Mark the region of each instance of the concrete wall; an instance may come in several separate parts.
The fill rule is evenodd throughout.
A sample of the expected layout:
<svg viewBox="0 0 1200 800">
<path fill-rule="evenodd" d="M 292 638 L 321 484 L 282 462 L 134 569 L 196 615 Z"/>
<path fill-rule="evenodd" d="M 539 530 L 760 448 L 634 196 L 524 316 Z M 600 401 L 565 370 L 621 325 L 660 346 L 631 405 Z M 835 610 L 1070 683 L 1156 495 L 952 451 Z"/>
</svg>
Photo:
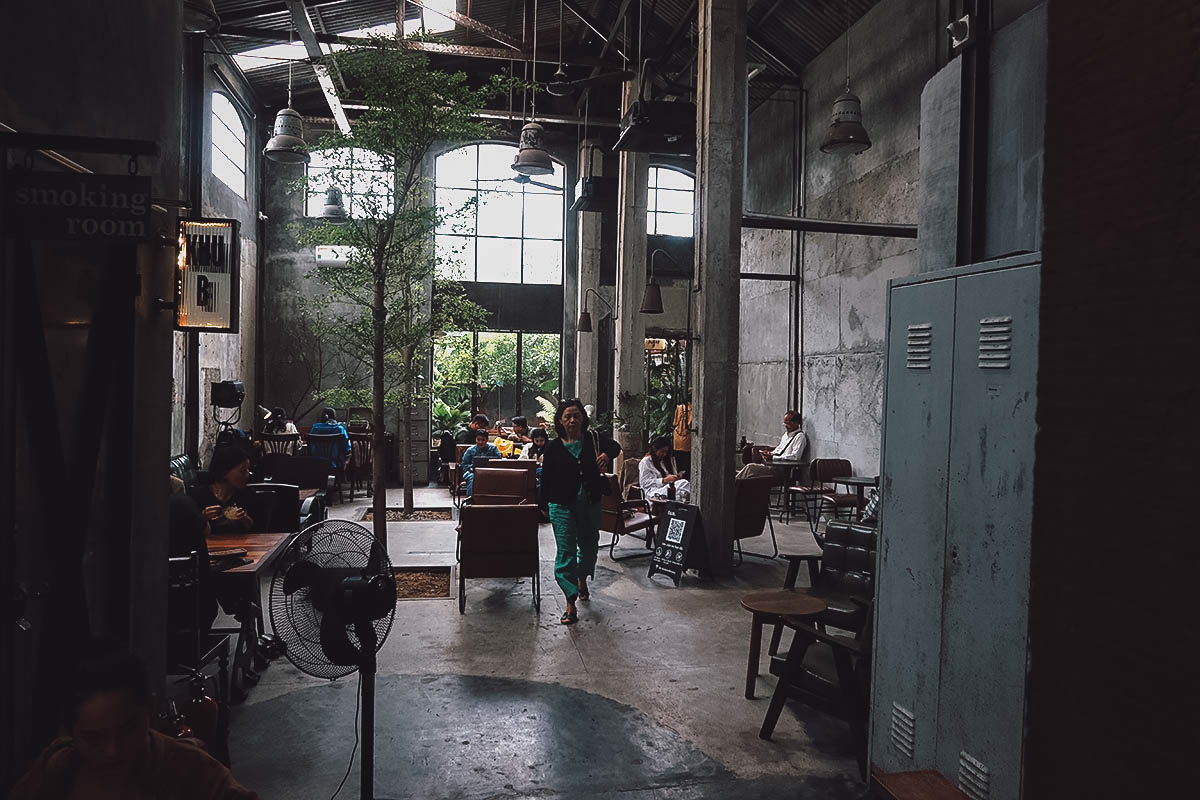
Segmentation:
<svg viewBox="0 0 1200 800">
<path fill-rule="evenodd" d="M 0 358 L 0 465 L 0 589 L 9 594 L 12 580 L 46 588 L 25 610 L 33 626 L 27 633 L 6 622 L 0 640 L 0 786 L 7 786 L 53 731 L 67 664 L 80 641 L 77 624 L 124 638 L 147 661 L 153 681 L 160 684 L 165 654 L 166 530 L 166 463 L 170 450 L 171 314 L 160 310 L 155 298 L 170 296 L 174 248 L 147 244 L 136 247 L 136 268 L 141 280 L 141 293 L 131 301 L 132 371 L 117 384 L 107 420 L 86 415 L 97 399 L 66 391 L 82 377 L 70 372 L 86 353 L 87 330 L 47 331 L 55 382 L 59 422 L 68 434 L 76 430 L 73 420 L 84 419 L 97 426 L 122 421 L 101 442 L 99 479 L 90 497 L 71 497 L 77 482 L 63 478 L 54 490 L 66 507 L 48 508 L 37 500 L 35 469 L 24 419 L 15 406 L 20 390 L 10 358 Z M 55 3 L 4 4 L 4 46 L 0 48 L 0 123 L 19 132 L 149 140 L 158 143 L 159 157 L 140 159 L 140 174 L 151 176 L 153 197 L 176 200 L 182 192 L 180 3 L 143 0 L 118 0 L 104 4 L 66 0 Z M 125 174 L 127 155 L 64 154 L 98 173 Z M 79 532 L 55 529 L 80 508 L 90 524 L 87 561 L 71 551 Z M 104 270 L 107 248 L 84 243 L 70 247 L 72 258 L 86 269 Z M 67 286 L 54 281 L 71 274 L 67 264 L 51 260 L 38 267 L 44 286 Z M 174 213 L 154 210 L 149 225 L 173 238 Z M 28 329 L 8 341 L 0 333 L 0 354 L 31 342 Z M 63 608 L 62 597 L 74 597 L 86 584 L 89 602 Z M 94 290 L 68 294 L 85 305 L 96 297 Z M 35 157 L 36 169 L 59 169 L 53 162 Z M 51 299 L 43 308 L 53 314 L 65 307 Z M 76 450 L 79 441 L 71 435 L 65 447 Z M 5 267 L 4 287 L 13 273 Z"/>
<path fill-rule="evenodd" d="M 918 216 L 918 151 L 921 89 L 934 72 L 938 37 L 944 35 L 927 5 L 916 0 L 883 0 L 851 28 L 851 87 L 862 100 L 864 121 L 874 146 L 856 157 L 821 154 L 819 146 L 827 128 L 834 99 L 845 89 L 845 41 L 839 38 L 804 71 L 804 87 L 808 94 L 805 126 L 805 215 L 818 218 L 915 224 Z M 919 271 L 915 240 L 826 234 L 805 234 L 802 259 L 801 404 L 810 443 L 808 456 L 848 458 L 858 474 L 878 474 L 882 411 L 883 355 L 886 281 Z"/>
<path fill-rule="evenodd" d="M 798 286 L 791 281 L 742 280 L 740 287 L 741 318 L 739 364 L 738 426 L 739 434 L 758 444 L 776 443 L 782 431 L 781 420 L 785 411 L 797 404 L 796 358 L 798 322 L 795 303 Z M 801 199 L 802 92 L 784 89 L 751 112 L 747 134 L 745 209 L 750 212 L 784 215 L 799 214 Z M 800 236 L 792 232 L 746 229 L 742 233 L 742 272 L 795 276 L 800 257 Z"/>
<path fill-rule="evenodd" d="M 185 393 L 190 374 L 199 380 L 200 409 L 198 453 L 202 464 L 207 464 L 219 430 L 208 401 L 210 383 L 226 380 L 239 380 L 245 385 L 246 395 L 237 427 L 253 429 L 255 408 L 259 401 L 256 371 L 259 324 L 258 303 L 259 281 L 259 172 L 263 161 L 261 150 L 266 132 L 264 126 L 273 122 L 256 112 L 249 90 L 223 57 L 210 55 L 205 57 L 203 114 L 197 122 L 203 127 L 201 208 L 191 216 L 236 219 L 240 225 L 240 296 L 238 333 L 199 333 L 199 358 L 194 368 L 188 368 L 186 333 L 176 332 L 173 345 L 172 412 L 171 431 L 173 453 L 184 452 L 186 443 Z M 211 162 L 212 93 L 218 91 L 230 96 L 245 125 L 247 153 L 245 197 L 240 197 L 212 173 Z M 217 77 L 217 71 L 224 76 L 224 82 Z"/>
</svg>

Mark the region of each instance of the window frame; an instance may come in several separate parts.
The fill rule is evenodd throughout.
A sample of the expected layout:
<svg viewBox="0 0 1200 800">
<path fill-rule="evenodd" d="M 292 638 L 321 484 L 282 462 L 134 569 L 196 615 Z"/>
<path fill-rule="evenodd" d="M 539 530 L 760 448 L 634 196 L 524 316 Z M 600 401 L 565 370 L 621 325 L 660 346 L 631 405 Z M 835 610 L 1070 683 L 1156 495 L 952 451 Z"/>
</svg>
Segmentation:
<svg viewBox="0 0 1200 800">
<path fill-rule="evenodd" d="M 485 189 L 480 188 L 480 168 L 481 148 L 485 146 L 500 146 L 510 149 L 515 157 L 519 146 L 507 141 L 483 140 L 452 147 L 437 154 L 434 160 L 434 204 L 441 203 L 441 192 L 472 193 L 476 201 L 470 226 L 473 232 L 466 234 L 449 231 L 435 231 L 435 250 L 448 236 L 455 241 L 470 240 L 470 257 L 466 259 L 470 265 L 467 276 L 461 277 L 442 275 L 438 276 L 469 282 L 479 282 L 479 264 L 480 242 L 518 242 L 519 258 L 516 280 L 486 281 L 481 282 L 521 285 L 537 285 L 562 286 L 565 269 L 566 243 L 565 233 L 566 221 L 565 187 L 566 168 L 564 163 L 552 157 L 554 164 L 562 169 L 563 188 L 556 191 L 530 189 L 525 185 L 509 187 L 503 184 Z M 506 236 L 479 233 L 480 197 L 489 192 L 507 192 L 515 196 L 519 187 L 520 202 L 520 231 L 518 235 Z M 526 234 L 526 220 L 528 209 L 526 197 L 557 198 L 559 215 L 558 235 L 554 237 L 532 236 Z M 554 281 L 528 281 L 526 277 L 527 243 L 552 243 L 558 244 L 558 273 Z M 438 176 L 438 163 L 443 157 L 469 148 L 474 148 L 475 161 L 472 179 L 464 182 L 475 185 L 469 186 L 454 184 L 442 185 Z"/>
<path fill-rule="evenodd" d="M 695 200 L 695 176 L 681 168 L 668 164 L 651 164 L 649 167 L 647 185 L 647 235 L 679 236 L 683 238 L 694 238 Z M 658 210 L 658 196 L 659 192 L 681 193 L 687 193 L 691 195 L 692 201 L 692 211 L 686 214 L 682 212 Z M 677 234 L 663 233 L 659 231 L 659 215 L 681 217 L 689 216 L 693 220 L 690 232 L 684 236 Z M 657 171 L 670 171 L 686 177 L 691 183 L 691 189 L 682 189 L 658 186 Z"/>
<path fill-rule="evenodd" d="M 236 194 L 241 199 L 245 200 L 247 196 L 249 165 L 249 149 L 247 143 L 248 132 L 246 123 L 235 99 L 226 92 L 215 88 L 210 94 L 209 134 L 210 146 L 209 152 L 210 172 L 215 178 Z M 242 157 L 240 165 L 218 142 L 217 128 L 218 124 L 240 144 Z M 217 169 L 217 152 L 241 175 L 241 187 L 234 187 Z M 217 97 L 222 99 L 239 123 L 240 133 L 231 129 L 223 116 L 219 116 Z"/>
</svg>

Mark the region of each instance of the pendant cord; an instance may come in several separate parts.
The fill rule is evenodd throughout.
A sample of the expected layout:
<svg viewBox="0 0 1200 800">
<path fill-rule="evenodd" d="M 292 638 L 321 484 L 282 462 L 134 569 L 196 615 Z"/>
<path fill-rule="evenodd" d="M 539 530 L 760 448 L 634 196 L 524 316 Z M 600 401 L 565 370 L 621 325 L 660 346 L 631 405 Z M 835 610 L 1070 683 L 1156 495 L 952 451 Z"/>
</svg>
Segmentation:
<svg viewBox="0 0 1200 800">
<path fill-rule="evenodd" d="M 563 69 L 563 49 L 562 45 L 563 23 L 563 0 L 560 0 L 559 36 L 558 39 L 559 69 L 560 73 Z"/>
<path fill-rule="evenodd" d="M 293 59 L 289 51 L 288 66 L 288 81 L 287 104 L 290 109 L 292 105 L 293 61 Z M 290 52 L 293 43 L 294 33 L 294 24 L 289 30 L 289 50 Z"/>
<path fill-rule="evenodd" d="M 846 93 L 850 93 L 850 27 L 847 10 L 848 6 L 848 1 L 843 7 L 845 29 L 846 49 L 846 62 L 845 89 Z"/>
<path fill-rule="evenodd" d="M 536 117 L 536 97 L 537 91 L 536 72 L 537 39 L 538 7 L 537 0 L 534 0 L 533 7 L 533 47 L 531 71 L 531 109 L 530 122 L 534 121 Z"/>
</svg>

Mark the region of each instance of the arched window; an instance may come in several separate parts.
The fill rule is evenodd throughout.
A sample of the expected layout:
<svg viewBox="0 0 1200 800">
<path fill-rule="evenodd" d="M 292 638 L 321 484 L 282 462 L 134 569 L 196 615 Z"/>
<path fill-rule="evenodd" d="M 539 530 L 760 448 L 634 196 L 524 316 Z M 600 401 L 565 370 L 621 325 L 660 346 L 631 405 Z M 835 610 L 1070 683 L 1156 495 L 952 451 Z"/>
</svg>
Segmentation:
<svg viewBox="0 0 1200 800">
<path fill-rule="evenodd" d="M 313 151 L 306 172 L 308 180 L 307 189 L 306 216 L 319 217 L 323 211 L 327 188 L 335 185 L 340 189 L 347 214 L 356 219 L 383 216 L 391 211 L 393 188 L 393 176 L 389 160 L 373 152 L 361 149 L 352 148 Z"/>
<path fill-rule="evenodd" d="M 443 154 L 436 159 L 436 200 L 440 213 L 453 215 L 440 225 L 435 236 L 439 276 L 470 281 L 558 284 L 562 281 L 563 240 L 563 167 L 555 162 L 553 174 L 532 178 L 545 186 L 515 183 L 511 165 L 518 148 L 509 144 L 485 143 L 462 147 Z"/>
<path fill-rule="evenodd" d="M 694 190 L 695 186 L 694 178 L 680 171 L 665 167 L 651 167 L 649 171 L 647 232 L 650 234 L 693 237 Z"/>
<path fill-rule="evenodd" d="M 211 96 L 211 169 L 213 174 L 240 197 L 244 199 L 246 195 L 246 130 L 240 115 L 227 95 L 220 92 L 213 92 Z"/>
</svg>

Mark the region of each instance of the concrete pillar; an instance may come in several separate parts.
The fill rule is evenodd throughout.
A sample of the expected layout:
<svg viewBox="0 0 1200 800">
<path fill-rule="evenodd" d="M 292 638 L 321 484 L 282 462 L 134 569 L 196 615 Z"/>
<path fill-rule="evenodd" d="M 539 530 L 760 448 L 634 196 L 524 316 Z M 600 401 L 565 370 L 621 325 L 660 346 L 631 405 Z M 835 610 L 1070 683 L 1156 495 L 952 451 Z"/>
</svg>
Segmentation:
<svg viewBox="0 0 1200 800">
<path fill-rule="evenodd" d="M 639 312 L 646 284 L 647 230 L 647 195 L 649 156 L 645 153 L 622 152 L 619 157 L 617 286 L 616 365 L 614 409 L 623 422 L 614 436 L 624 451 L 624 458 L 641 454 L 645 426 L 644 417 L 645 390 L 644 319 Z M 628 109 L 637 96 L 637 83 L 627 82 L 624 89 L 624 108 Z"/>
<path fill-rule="evenodd" d="M 577 216 L 578 245 L 577 268 L 576 318 L 571 320 L 569 330 L 574 333 L 578 312 L 584 308 L 585 294 L 588 289 L 598 290 L 600 282 L 603 214 L 597 212 L 567 212 Z M 598 365 L 596 349 L 596 334 L 594 329 L 592 333 L 576 333 L 575 370 L 575 395 L 590 403 L 596 403 Z M 603 175 L 603 151 L 589 147 L 600 143 L 590 138 L 580 143 L 578 155 L 579 171 L 580 176 L 588 174 L 586 160 L 590 152 L 592 160 L 591 175 Z M 591 298 L 587 306 L 593 317 L 593 328 L 607 307 Z"/>
<path fill-rule="evenodd" d="M 739 283 L 743 195 L 744 125 L 746 110 L 745 20 L 746 0 L 699 0 L 699 19 L 697 147 L 695 236 L 696 268 L 700 289 L 696 296 L 695 422 L 699 433 L 694 435 L 692 464 L 697 502 L 702 508 L 707 542 L 714 572 L 726 571 L 732 564 L 732 543 L 727 537 L 733 525 L 734 493 L 732 475 L 735 464 L 739 347 Z"/>
</svg>

